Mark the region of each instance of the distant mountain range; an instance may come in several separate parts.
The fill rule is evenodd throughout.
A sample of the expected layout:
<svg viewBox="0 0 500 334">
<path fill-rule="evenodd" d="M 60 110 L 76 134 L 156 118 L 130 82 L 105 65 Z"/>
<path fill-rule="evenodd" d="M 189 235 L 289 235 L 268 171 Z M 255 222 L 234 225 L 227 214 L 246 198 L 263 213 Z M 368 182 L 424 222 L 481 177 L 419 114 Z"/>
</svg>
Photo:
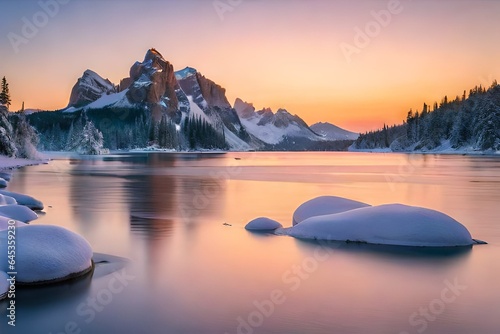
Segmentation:
<svg viewBox="0 0 500 334">
<path fill-rule="evenodd" d="M 329 123 L 319 123 L 310 127 L 298 116 L 281 109 L 274 112 L 270 109 L 256 110 L 253 105 L 238 98 L 233 105 L 227 99 L 225 89 L 193 68 L 189 67 L 178 71 L 155 49 L 149 49 L 142 62 L 137 62 L 131 67 L 129 76 L 121 80 L 119 84 L 113 83 L 91 70 L 85 71 L 72 89 L 68 106 L 61 112 L 68 113 L 104 109 L 135 109 L 140 108 L 149 112 L 152 119 L 159 122 L 164 115 L 180 129 L 188 118 L 199 118 L 222 133 L 229 148 L 234 150 L 273 149 L 288 149 L 293 150 L 314 149 L 316 142 L 324 148 L 325 142 L 344 140 L 356 140 L 360 134 L 347 131 Z"/>
</svg>

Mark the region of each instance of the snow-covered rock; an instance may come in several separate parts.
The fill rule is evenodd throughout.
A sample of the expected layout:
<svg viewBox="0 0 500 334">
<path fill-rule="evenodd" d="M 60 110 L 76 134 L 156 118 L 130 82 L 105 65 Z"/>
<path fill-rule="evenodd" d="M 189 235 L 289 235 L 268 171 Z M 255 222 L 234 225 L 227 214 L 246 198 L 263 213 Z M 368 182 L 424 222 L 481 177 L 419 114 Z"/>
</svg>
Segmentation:
<svg viewBox="0 0 500 334">
<path fill-rule="evenodd" d="M 92 249 L 88 242 L 82 237 L 70 231 L 58 226 L 42 225 L 27 225 L 16 229 L 16 239 L 17 243 L 16 252 L 16 261 L 17 281 L 21 283 L 30 284 L 51 283 L 61 281 L 87 273 L 92 269 Z M 0 231 L 0 270 L 7 271 L 8 266 L 7 255 L 7 241 L 8 235 L 7 231 Z"/>
<path fill-rule="evenodd" d="M 0 205 L 12 205 L 17 204 L 17 201 L 12 197 L 0 194 Z"/>
<path fill-rule="evenodd" d="M 279 228 L 282 228 L 282 225 L 278 222 L 274 220 L 265 217 L 261 217 L 253 220 L 248 223 L 244 228 L 250 231 L 263 231 L 261 232 L 269 231 L 273 231 Z"/>
<path fill-rule="evenodd" d="M 6 188 L 8 186 L 8 182 L 4 179 L 0 177 L 0 188 Z"/>
<path fill-rule="evenodd" d="M 467 246 L 475 244 L 468 230 L 461 224 L 452 218 L 440 212 L 428 209 L 397 204 L 389 204 L 378 206 L 361 208 L 335 214 L 312 217 L 287 230 L 286 234 L 297 238 L 306 239 L 359 242 L 375 244 L 410 246 L 445 247 L 458 246 Z"/>
<path fill-rule="evenodd" d="M 44 206 L 42 202 L 28 195 L 22 194 L 17 193 L 4 190 L 0 190 L 0 194 L 2 195 L 11 197 L 15 199 L 19 205 L 23 205 L 33 210 L 43 210 Z"/>
<path fill-rule="evenodd" d="M 1 178 L 7 181 L 10 181 L 12 176 L 10 173 L 4 172 L 0 172 L 0 178 Z"/>
<path fill-rule="evenodd" d="M 0 231 L 7 230 L 10 225 L 11 225 L 10 222 L 14 220 L 13 219 L 1 216 L 0 217 Z M 28 224 L 19 221 L 15 221 L 15 226 L 18 227 L 24 226 Z"/>
<path fill-rule="evenodd" d="M 296 225 L 311 217 L 325 215 L 334 214 L 364 207 L 368 207 L 371 205 L 368 204 L 340 197 L 332 196 L 322 196 L 310 200 L 304 203 L 297 208 L 293 215 L 293 225 Z"/>
<path fill-rule="evenodd" d="M 0 271 L 0 300 L 4 299 L 7 297 L 7 293 L 9 289 L 9 282 L 6 280 L 10 277 L 5 273 L 6 272 Z"/>
<path fill-rule="evenodd" d="M 33 211 L 25 206 L 19 205 L 15 204 L 17 205 L 12 205 L 0 206 L 0 216 L 6 217 L 12 219 L 26 223 L 37 219 L 38 215 Z"/>
</svg>

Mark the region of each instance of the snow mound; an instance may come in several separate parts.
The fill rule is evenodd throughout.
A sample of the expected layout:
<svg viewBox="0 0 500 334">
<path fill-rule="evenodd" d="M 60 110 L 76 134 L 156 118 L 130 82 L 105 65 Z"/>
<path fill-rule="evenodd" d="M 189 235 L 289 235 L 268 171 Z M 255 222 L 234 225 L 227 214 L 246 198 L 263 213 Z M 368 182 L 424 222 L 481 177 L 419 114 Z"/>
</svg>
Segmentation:
<svg viewBox="0 0 500 334">
<path fill-rule="evenodd" d="M 4 190 L 0 190 L 0 194 L 2 195 L 11 197 L 15 199 L 19 205 L 23 205 L 33 210 L 43 210 L 44 206 L 42 202 L 30 196 L 22 194 L 12 192 Z"/>
<path fill-rule="evenodd" d="M 273 231 L 277 229 L 278 228 L 282 228 L 282 225 L 278 222 L 274 220 L 265 217 L 261 217 L 253 220 L 248 223 L 245 227 L 246 230 L 253 231 Z"/>
<path fill-rule="evenodd" d="M 10 277 L 4 272 L 0 271 L 0 300 L 4 299 L 7 297 L 7 293 L 9 289 L 9 284 L 7 280 Z"/>
<path fill-rule="evenodd" d="M 10 225 L 9 222 L 14 220 L 6 217 L 0 216 L 0 231 L 7 230 Z M 18 227 L 24 226 L 27 225 L 26 223 L 15 221 L 15 226 Z"/>
<path fill-rule="evenodd" d="M 289 229 L 286 234 L 297 238 L 339 241 L 346 241 L 378 244 L 408 246 L 443 247 L 460 246 L 468 246 L 474 243 L 468 230 L 461 224 L 452 218 L 440 212 L 428 209 L 397 204 L 389 204 L 372 207 L 366 207 L 335 214 L 312 217 Z"/>
<path fill-rule="evenodd" d="M 6 188 L 8 186 L 8 182 L 4 179 L 0 177 L 0 188 Z"/>
<path fill-rule="evenodd" d="M 0 216 L 1 216 L 16 220 L 26 223 L 37 219 L 38 215 L 26 206 L 18 205 L 14 205 L 0 206 Z"/>
<path fill-rule="evenodd" d="M 16 252 L 16 263 L 17 279 L 18 283 L 31 284 L 52 283 L 61 281 L 85 274 L 92 269 L 92 249 L 88 242 L 82 237 L 70 231 L 58 226 L 42 225 L 27 225 L 16 229 L 16 239 L 17 243 Z M 8 271 L 7 247 L 8 231 L 0 231 L 0 270 Z"/>
<path fill-rule="evenodd" d="M 0 194 L 0 205 L 12 205 L 17 204 L 17 202 L 14 198 L 9 196 L 3 195 Z"/>
<path fill-rule="evenodd" d="M 322 196 L 310 200 L 304 203 L 297 208 L 293 215 L 293 225 L 296 225 L 309 218 L 316 216 L 326 215 L 339 213 L 351 210 L 371 206 L 368 204 L 364 203 L 340 197 L 332 196 Z"/>
</svg>

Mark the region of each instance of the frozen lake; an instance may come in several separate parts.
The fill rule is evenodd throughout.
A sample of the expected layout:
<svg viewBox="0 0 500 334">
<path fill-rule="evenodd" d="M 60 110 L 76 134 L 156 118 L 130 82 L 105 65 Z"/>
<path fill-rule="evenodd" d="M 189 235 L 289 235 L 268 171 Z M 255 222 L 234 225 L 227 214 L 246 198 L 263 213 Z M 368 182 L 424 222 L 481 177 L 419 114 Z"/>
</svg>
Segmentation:
<svg viewBox="0 0 500 334">
<path fill-rule="evenodd" d="M 95 277 L 56 287 L 20 290 L 17 299 L 17 325 L 15 330 L 7 326 L 6 302 L 1 303 L 0 333 L 222 333 L 340 333 L 393 334 L 432 333 L 497 333 L 500 327 L 500 225 L 500 158 L 480 156 L 422 155 L 351 153 L 251 153 L 220 154 L 129 154 L 98 157 L 85 160 L 61 158 L 46 165 L 27 167 L 16 171 L 8 190 L 27 193 L 43 201 L 48 213 L 32 224 L 53 224 L 66 227 L 84 236 L 96 252 L 127 258 L 131 263 L 111 273 L 111 265 L 98 265 Z M 290 227 L 293 212 L 301 203 L 320 195 L 336 195 L 372 204 L 399 203 L 426 207 L 444 212 L 464 224 L 475 238 L 488 241 L 490 245 L 480 245 L 469 248 L 430 250 L 337 243 L 322 245 L 282 236 L 252 234 L 244 229 L 246 222 L 264 215 Z"/>
</svg>

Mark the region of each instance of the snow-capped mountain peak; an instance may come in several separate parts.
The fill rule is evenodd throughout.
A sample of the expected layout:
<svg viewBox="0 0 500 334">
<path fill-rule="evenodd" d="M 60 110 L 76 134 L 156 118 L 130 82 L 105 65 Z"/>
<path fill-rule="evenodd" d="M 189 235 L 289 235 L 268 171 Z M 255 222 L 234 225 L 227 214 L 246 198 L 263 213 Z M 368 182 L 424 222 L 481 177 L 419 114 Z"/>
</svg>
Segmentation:
<svg viewBox="0 0 500 334">
<path fill-rule="evenodd" d="M 175 72 L 176 79 L 178 80 L 182 80 L 194 75 L 196 75 L 197 71 L 197 70 L 191 67 L 187 67 L 183 69 Z"/>
<path fill-rule="evenodd" d="M 337 126 L 327 122 L 320 122 L 315 124 L 310 127 L 313 131 L 320 135 L 327 140 L 335 141 L 338 140 L 355 140 L 359 137 L 359 133 L 350 132 Z"/>
<path fill-rule="evenodd" d="M 95 72 L 89 69 L 88 69 L 83 73 L 82 77 L 77 80 L 77 82 L 73 88 L 71 93 L 69 102 L 68 107 L 81 106 L 95 101 L 100 98 L 104 95 L 112 94 L 117 92 L 117 87 L 107 79 L 105 79 L 100 76 Z"/>
</svg>

